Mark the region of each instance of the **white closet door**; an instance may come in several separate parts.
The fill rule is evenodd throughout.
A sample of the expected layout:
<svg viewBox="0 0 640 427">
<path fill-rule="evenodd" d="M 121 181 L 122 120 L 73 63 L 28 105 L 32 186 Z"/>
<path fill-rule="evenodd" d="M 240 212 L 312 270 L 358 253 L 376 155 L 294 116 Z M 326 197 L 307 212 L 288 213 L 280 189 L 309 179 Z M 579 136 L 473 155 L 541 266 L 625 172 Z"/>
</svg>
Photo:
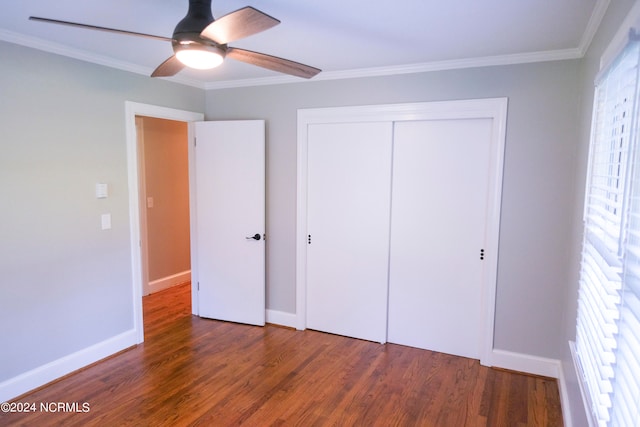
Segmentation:
<svg viewBox="0 0 640 427">
<path fill-rule="evenodd" d="M 482 325 L 484 320 L 481 248 L 484 244 L 487 214 L 492 119 L 457 119 L 407 122 L 396 123 L 394 135 L 393 188 L 390 262 L 388 342 L 480 359 Z"/>
<path fill-rule="evenodd" d="M 343 123 L 339 124 L 316 124 L 308 126 L 308 201 L 307 284 L 307 328 L 379 342 L 386 342 L 386 320 L 390 210 L 392 123 Z"/>
</svg>

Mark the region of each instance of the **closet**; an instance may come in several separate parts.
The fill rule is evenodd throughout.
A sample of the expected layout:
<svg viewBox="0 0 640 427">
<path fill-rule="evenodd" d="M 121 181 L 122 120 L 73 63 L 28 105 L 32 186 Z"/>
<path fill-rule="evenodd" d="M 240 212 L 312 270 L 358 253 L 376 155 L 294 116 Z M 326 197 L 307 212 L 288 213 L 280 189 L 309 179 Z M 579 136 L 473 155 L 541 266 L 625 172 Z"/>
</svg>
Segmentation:
<svg viewBox="0 0 640 427">
<path fill-rule="evenodd" d="M 384 343 L 391 342 L 478 359 L 482 359 L 492 347 L 495 287 L 506 99 L 481 100 L 304 110 L 299 111 L 298 144 L 299 163 L 298 176 L 298 320 L 300 329 L 306 328 Z"/>
</svg>

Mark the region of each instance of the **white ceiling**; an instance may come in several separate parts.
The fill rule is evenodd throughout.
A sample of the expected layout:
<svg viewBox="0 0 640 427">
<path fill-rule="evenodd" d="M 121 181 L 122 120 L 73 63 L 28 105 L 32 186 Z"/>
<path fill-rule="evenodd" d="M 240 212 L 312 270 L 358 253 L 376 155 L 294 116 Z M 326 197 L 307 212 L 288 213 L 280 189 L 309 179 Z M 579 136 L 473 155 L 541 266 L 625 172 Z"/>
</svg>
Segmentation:
<svg viewBox="0 0 640 427">
<path fill-rule="evenodd" d="M 281 24 L 266 31 L 235 42 L 229 45 L 282 57 L 317 67 L 324 71 L 313 79 L 326 79 L 370 75 L 377 75 L 485 65 L 577 58 L 583 56 L 610 0 L 398 0 L 391 2 L 364 0 L 323 0 L 313 1 L 291 0 L 213 0 L 213 16 L 218 17 L 248 5 L 252 6 L 280 20 Z M 0 5 L 0 39 L 97 63 L 148 75 L 164 60 L 173 54 L 170 43 L 129 36 L 29 21 L 31 15 L 170 37 L 176 24 L 186 13 L 189 0 L 7 0 Z M 184 70 L 171 80 L 205 88 L 229 87 L 301 80 L 228 59 L 215 70 L 200 71 Z"/>
</svg>

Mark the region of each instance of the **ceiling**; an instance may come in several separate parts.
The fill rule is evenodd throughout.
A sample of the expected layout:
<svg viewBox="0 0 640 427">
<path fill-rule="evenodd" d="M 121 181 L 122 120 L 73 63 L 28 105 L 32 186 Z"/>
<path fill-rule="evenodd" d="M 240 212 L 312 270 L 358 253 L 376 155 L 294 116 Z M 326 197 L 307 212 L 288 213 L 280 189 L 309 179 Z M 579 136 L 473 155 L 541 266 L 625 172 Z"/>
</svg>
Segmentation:
<svg viewBox="0 0 640 427">
<path fill-rule="evenodd" d="M 392 2 L 376 2 L 369 0 L 331 0 L 313 1 L 291 0 L 213 0 L 212 9 L 215 18 L 246 6 L 252 6 L 280 20 L 281 25 L 229 44 L 235 47 L 257 51 L 307 64 L 324 70 L 314 80 L 414 72 L 477 66 L 577 58 L 583 55 L 611 0 L 396 0 Z M 176 24 L 186 13 L 189 0 L 7 0 L 0 7 L 0 40 L 6 41 L 147 75 L 173 53 L 169 42 L 29 21 L 31 15 L 170 37 Z M 204 88 L 215 88 L 277 83 L 302 80 L 228 59 L 219 68 L 206 71 L 184 70 L 169 80 Z"/>
</svg>

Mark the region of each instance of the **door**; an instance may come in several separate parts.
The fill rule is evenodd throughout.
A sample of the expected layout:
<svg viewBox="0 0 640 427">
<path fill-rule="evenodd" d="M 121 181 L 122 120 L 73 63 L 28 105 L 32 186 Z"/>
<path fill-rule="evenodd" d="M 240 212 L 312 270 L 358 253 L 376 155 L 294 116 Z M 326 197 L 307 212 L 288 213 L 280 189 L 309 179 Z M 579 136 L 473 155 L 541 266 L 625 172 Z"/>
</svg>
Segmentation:
<svg viewBox="0 0 640 427">
<path fill-rule="evenodd" d="M 483 262 L 487 223 L 492 132 L 492 119 L 453 119 L 449 120 L 428 120 L 396 123 L 394 135 L 393 185 L 390 257 L 388 341 L 392 342 L 476 359 L 480 358 L 484 317 L 482 308 L 483 294 Z"/>
<path fill-rule="evenodd" d="M 195 154 L 195 182 L 196 208 L 195 229 L 192 237 L 195 241 L 194 269 L 199 290 L 199 314 L 203 317 L 256 325 L 265 325 L 265 125 L 263 120 L 247 121 L 199 122 L 195 124 L 196 139 Z"/>
<path fill-rule="evenodd" d="M 392 123 L 341 123 L 310 125 L 308 131 L 307 266 L 307 287 L 306 326 L 312 329 L 379 342 L 386 342 L 386 315 L 390 198 Z"/>
</svg>

